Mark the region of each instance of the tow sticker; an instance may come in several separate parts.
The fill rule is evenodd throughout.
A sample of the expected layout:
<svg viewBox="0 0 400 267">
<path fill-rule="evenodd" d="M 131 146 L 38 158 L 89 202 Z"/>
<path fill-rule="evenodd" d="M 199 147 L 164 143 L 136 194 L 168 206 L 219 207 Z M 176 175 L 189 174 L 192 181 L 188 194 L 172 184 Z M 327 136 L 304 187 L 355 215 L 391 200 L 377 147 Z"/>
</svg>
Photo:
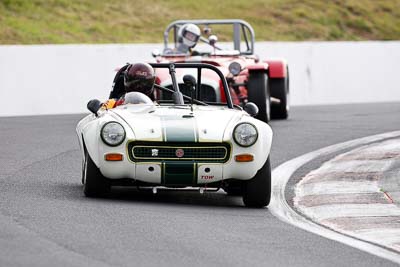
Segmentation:
<svg viewBox="0 0 400 267">
<path fill-rule="evenodd" d="M 204 180 L 210 180 L 214 179 L 214 175 L 201 175 L 201 179 Z"/>
</svg>

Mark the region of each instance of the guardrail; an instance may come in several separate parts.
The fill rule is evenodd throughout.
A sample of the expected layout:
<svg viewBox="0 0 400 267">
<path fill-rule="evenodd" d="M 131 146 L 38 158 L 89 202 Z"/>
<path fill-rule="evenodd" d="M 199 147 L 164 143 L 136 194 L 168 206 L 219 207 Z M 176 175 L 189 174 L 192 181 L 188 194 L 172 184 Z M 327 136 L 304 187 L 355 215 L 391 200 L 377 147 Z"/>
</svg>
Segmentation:
<svg viewBox="0 0 400 267">
<path fill-rule="evenodd" d="M 153 49 L 161 49 L 163 44 L 111 44 L 107 45 L 7 45 L 0 46 L 0 98 L 2 102 L 0 116 L 10 116 L 52 114 L 65 114 L 86 112 L 86 102 L 91 98 L 106 99 L 109 94 L 116 68 L 123 65 L 127 62 L 152 61 L 151 53 Z M 381 42 L 377 41 L 365 42 L 256 42 L 255 50 L 261 59 L 273 57 L 284 58 L 288 61 L 290 70 L 291 105 L 299 105 L 400 101 L 400 76 L 397 72 L 400 68 L 400 41 Z"/>
</svg>

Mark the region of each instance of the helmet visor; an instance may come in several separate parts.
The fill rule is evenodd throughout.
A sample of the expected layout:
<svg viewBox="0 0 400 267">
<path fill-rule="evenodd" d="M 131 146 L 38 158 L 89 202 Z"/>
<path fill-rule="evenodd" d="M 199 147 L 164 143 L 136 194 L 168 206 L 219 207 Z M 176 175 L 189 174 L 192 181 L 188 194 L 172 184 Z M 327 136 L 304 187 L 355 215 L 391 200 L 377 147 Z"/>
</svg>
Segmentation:
<svg viewBox="0 0 400 267">
<path fill-rule="evenodd" d="M 193 42 L 197 42 L 197 41 L 199 38 L 199 36 L 189 31 L 185 31 L 183 34 L 184 38 L 188 39 L 188 40 Z"/>
<path fill-rule="evenodd" d="M 143 93 L 148 94 L 152 92 L 155 78 L 153 77 L 149 78 L 143 79 L 134 79 L 128 80 L 130 79 L 125 80 L 125 85 L 127 93 L 128 92 L 134 92 L 134 91 Z"/>
</svg>

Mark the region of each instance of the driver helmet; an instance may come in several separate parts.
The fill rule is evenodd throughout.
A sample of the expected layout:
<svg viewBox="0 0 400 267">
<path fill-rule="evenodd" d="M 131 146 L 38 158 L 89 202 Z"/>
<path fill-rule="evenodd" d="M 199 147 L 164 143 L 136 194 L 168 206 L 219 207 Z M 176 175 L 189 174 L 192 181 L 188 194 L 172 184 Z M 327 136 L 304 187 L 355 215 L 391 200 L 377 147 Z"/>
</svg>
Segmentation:
<svg viewBox="0 0 400 267">
<path fill-rule="evenodd" d="M 184 24 L 179 30 L 178 34 L 180 42 L 181 42 L 185 45 L 190 48 L 193 48 L 197 43 L 200 37 L 201 33 L 200 29 L 197 25 L 189 23 L 190 24 Z"/>
<path fill-rule="evenodd" d="M 136 63 L 128 66 L 124 73 L 124 84 L 126 93 L 133 92 L 139 92 L 149 96 L 153 93 L 154 84 L 155 80 L 155 73 L 153 68 L 149 64 L 145 63 Z"/>
</svg>

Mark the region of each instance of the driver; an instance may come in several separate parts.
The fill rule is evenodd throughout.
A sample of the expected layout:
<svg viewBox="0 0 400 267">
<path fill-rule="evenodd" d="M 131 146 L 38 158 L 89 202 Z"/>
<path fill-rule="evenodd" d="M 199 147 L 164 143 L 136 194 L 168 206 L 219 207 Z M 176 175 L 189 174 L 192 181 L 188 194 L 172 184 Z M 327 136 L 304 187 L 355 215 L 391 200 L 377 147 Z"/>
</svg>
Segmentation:
<svg viewBox="0 0 400 267">
<path fill-rule="evenodd" d="M 136 92 L 144 94 L 152 100 L 154 100 L 154 94 L 153 94 L 155 79 L 155 72 L 153 68 L 149 64 L 145 63 L 137 63 L 131 64 L 125 66 L 123 71 L 123 75 L 124 93 L 118 98 L 111 98 L 104 103 L 103 104 L 103 108 L 110 109 L 125 103 L 125 95 L 132 92 Z M 130 103 L 133 101 L 132 100 L 126 101 Z M 131 96 L 129 99 L 133 98 Z M 138 94 L 135 95 L 138 96 Z"/>
<path fill-rule="evenodd" d="M 193 52 L 192 51 L 192 50 L 196 45 L 201 35 L 201 32 L 198 26 L 194 24 L 190 23 L 189 24 L 185 24 L 179 29 L 178 36 L 178 44 L 177 48 L 178 52 L 183 53 Z"/>
</svg>

